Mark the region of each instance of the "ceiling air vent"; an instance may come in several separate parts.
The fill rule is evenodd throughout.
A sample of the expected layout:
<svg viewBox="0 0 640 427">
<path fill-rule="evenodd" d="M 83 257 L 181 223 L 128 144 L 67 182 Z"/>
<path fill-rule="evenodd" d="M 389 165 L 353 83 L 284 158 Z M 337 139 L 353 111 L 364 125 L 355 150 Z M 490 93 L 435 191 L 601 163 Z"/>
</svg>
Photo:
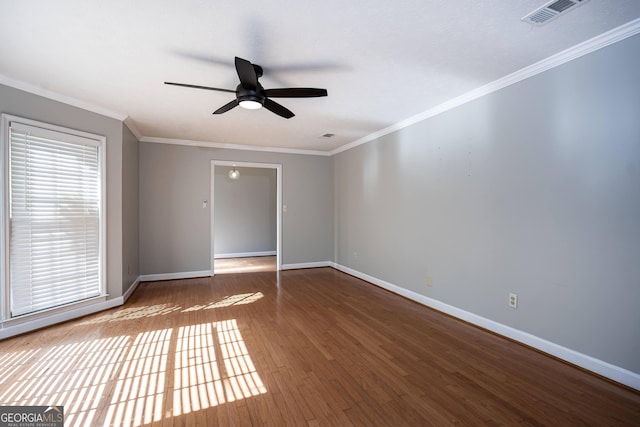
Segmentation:
<svg viewBox="0 0 640 427">
<path fill-rule="evenodd" d="M 527 23 L 540 26 L 564 14 L 582 4 L 587 2 L 589 0 L 553 0 L 520 19 Z"/>
</svg>

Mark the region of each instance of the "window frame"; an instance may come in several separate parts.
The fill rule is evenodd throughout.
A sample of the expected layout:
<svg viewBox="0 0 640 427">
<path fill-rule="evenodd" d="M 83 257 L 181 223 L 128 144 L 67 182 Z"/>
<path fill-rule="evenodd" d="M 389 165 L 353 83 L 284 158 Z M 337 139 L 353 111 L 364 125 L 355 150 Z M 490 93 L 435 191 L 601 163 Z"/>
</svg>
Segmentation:
<svg viewBox="0 0 640 427">
<path fill-rule="evenodd" d="M 0 123 L 0 165 L 1 175 L 0 195 L 2 202 L 0 209 L 0 264 L 2 273 L 0 275 L 0 324 L 5 325 L 27 321 L 50 316 L 57 313 L 67 311 L 93 303 L 106 300 L 107 295 L 106 278 L 107 265 L 106 253 L 107 219 L 106 144 L 107 140 L 104 136 L 9 114 L 2 113 Z M 10 208 L 10 136 L 9 131 L 12 123 L 18 123 L 23 125 L 30 126 L 92 140 L 97 144 L 98 156 L 98 167 L 100 191 L 99 216 L 99 286 L 100 294 L 94 297 L 72 302 L 66 304 L 16 316 L 11 317 L 10 250 L 10 223 L 9 218 Z"/>
</svg>

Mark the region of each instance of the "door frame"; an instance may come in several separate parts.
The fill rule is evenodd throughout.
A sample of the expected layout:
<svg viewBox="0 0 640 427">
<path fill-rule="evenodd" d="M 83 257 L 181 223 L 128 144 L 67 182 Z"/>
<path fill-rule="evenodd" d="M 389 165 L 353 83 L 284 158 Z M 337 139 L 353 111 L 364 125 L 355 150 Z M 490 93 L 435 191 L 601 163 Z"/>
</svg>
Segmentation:
<svg viewBox="0 0 640 427">
<path fill-rule="evenodd" d="M 215 233 L 215 221 L 214 217 L 215 197 L 215 167 L 218 166 L 246 168 L 276 169 L 276 250 L 276 270 L 280 272 L 282 263 L 282 164 L 252 162 L 217 160 L 211 160 L 210 175 L 210 250 L 211 276 L 215 276 L 215 253 L 214 249 Z"/>
</svg>

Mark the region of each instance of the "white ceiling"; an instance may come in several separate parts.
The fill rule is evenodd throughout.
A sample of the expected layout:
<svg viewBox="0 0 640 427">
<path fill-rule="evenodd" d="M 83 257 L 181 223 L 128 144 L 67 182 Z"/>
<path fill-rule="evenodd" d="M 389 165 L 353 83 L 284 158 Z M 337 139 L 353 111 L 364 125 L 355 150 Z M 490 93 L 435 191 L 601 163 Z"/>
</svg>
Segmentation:
<svg viewBox="0 0 640 427">
<path fill-rule="evenodd" d="M 319 2 L 292 1 L 168 0 L 111 1 L 83 0 L 0 0 L 0 81 L 44 90 L 125 116 L 144 139 L 161 138 L 270 147 L 329 151 L 392 125 L 640 17 L 640 0 L 591 0 L 544 26 L 532 27 L 519 19 L 544 4 L 547 0 L 373 0 L 358 2 L 327 0 Z M 263 66 L 265 72 L 261 82 L 264 87 L 325 87 L 330 95 L 325 98 L 275 99 L 297 115 L 288 121 L 265 110 L 251 111 L 236 108 L 221 116 L 210 113 L 233 99 L 233 94 L 163 85 L 164 80 L 234 89 L 238 82 L 233 63 L 235 55 Z M 320 137 L 327 132 L 337 135 L 330 139 Z"/>
</svg>

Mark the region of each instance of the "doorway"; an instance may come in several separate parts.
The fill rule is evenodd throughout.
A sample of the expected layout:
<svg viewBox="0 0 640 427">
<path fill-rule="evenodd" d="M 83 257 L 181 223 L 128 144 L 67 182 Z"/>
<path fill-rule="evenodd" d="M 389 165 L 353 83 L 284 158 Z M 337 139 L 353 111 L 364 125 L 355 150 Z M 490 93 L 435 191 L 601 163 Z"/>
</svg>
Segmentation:
<svg viewBox="0 0 640 427">
<path fill-rule="evenodd" d="M 214 261 L 217 274 L 242 273 L 272 272 L 277 270 L 275 255 L 265 255 L 267 256 L 245 257 L 232 257 L 226 258 L 216 257 Z"/>
<path fill-rule="evenodd" d="M 228 161 L 212 160 L 210 173 L 211 179 L 210 190 L 211 194 L 210 221 L 210 244 L 211 276 L 220 273 L 233 271 L 265 271 L 266 265 L 275 261 L 275 270 L 280 271 L 282 263 L 281 259 L 282 239 L 282 165 L 276 164 L 234 161 Z M 275 173 L 276 188 L 275 193 L 275 234 L 276 246 L 275 254 L 271 251 L 261 252 L 216 254 L 216 203 L 221 203 L 220 197 L 226 197 L 219 186 L 219 200 L 216 200 L 216 181 L 222 179 L 228 180 L 227 174 L 234 166 L 240 170 L 248 171 L 245 181 L 257 173 L 251 169 L 272 169 Z M 220 232 L 219 240 L 223 238 L 228 239 Z M 238 181 L 242 180 L 242 173 L 238 179 Z M 223 257 L 217 259 L 218 254 Z M 218 215 L 221 215 L 219 210 Z"/>
</svg>

